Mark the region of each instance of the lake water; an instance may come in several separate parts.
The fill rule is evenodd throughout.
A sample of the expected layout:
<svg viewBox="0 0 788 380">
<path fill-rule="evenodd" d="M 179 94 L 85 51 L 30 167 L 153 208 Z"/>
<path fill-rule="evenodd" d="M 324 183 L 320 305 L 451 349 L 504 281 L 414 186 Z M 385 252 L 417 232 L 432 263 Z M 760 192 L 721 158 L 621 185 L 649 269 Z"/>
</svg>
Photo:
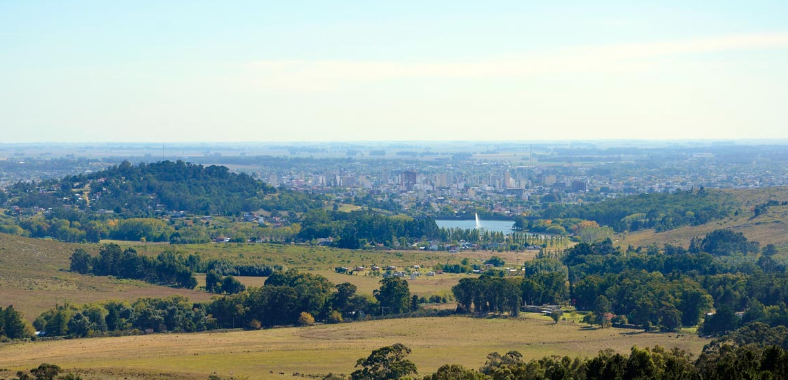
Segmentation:
<svg viewBox="0 0 788 380">
<path fill-rule="evenodd" d="M 481 228 L 482 228 L 488 231 L 508 233 L 512 233 L 513 221 L 498 221 L 492 220 L 488 221 L 484 220 L 480 220 Z M 435 220 L 436 223 L 439 228 L 453 228 L 472 229 L 476 228 L 476 220 Z"/>
</svg>

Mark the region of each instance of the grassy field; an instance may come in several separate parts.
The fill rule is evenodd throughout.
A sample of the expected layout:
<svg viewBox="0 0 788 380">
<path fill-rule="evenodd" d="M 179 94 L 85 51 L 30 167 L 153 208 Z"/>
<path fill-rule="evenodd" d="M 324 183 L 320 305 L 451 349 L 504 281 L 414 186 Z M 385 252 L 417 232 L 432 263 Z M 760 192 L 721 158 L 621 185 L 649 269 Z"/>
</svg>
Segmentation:
<svg viewBox="0 0 788 380">
<path fill-rule="evenodd" d="M 451 294 L 451 288 L 458 283 L 461 278 L 478 277 L 478 275 L 456 274 L 443 274 L 430 277 L 424 275 L 408 281 L 409 288 L 412 294 L 427 297 L 434 294 Z M 350 282 L 358 287 L 358 293 L 371 295 L 373 291 L 380 287 L 379 283 L 382 278 L 378 276 L 369 276 L 345 275 L 332 272 L 317 272 L 337 284 L 344 282 Z"/>
<path fill-rule="evenodd" d="M 502 258 L 509 264 L 521 263 L 534 257 L 538 251 L 514 252 L 467 251 L 455 253 L 441 251 L 361 250 L 350 250 L 319 246 L 275 244 L 223 243 L 181 245 L 148 245 L 137 242 L 115 242 L 124 247 L 132 247 L 139 252 L 154 255 L 166 250 L 172 250 L 188 254 L 198 254 L 205 260 L 223 258 L 239 264 L 251 264 L 280 265 L 285 267 L 311 271 L 332 270 L 338 266 L 350 267 L 363 266 L 368 268 L 375 264 L 382 267 L 392 265 L 403 268 L 419 265 L 423 268 L 432 268 L 435 264 L 458 263 L 466 257 L 473 263 L 480 263 L 494 255 Z"/>
<path fill-rule="evenodd" d="M 223 257 L 244 262 L 265 262 L 271 265 L 278 264 L 321 275 L 327 278 L 335 284 L 349 282 L 357 286 L 359 294 L 372 295 L 373 291 L 380 287 L 381 276 L 373 276 L 371 271 L 365 270 L 350 275 L 337 273 L 333 268 L 337 266 L 345 266 L 351 268 L 358 266 L 369 268 L 374 264 L 384 267 L 390 265 L 394 265 L 403 270 L 419 264 L 421 276 L 408 281 L 411 293 L 420 296 L 428 297 L 432 295 L 451 295 L 451 289 L 462 278 L 472 276 L 464 274 L 443 274 L 432 277 L 425 274 L 437 263 L 457 263 L 466 258 L 471 262 L 479 264 L 493 256 L 499 256 L 512 266 L 533 259 L 538 251 L 514 252 L 466 251 L 455 253 L 415 251 L 357 251 L 318 247 L 264 244 L 204 244 L 200 245 L 170 247 L 177 248 L 183 252 L 197 252 L 203 257 L 214 258 Z M 266 277 L 255 277 L 237 276 L 245 286 L 263 287 Z M 198 286 L 204 286 L 204 275 L 197 274 Z M 150 247 L 149 253 L 154 254 L 164 247 Z M 134 246 L 139 251 L 144 252 L 142 247 Z"/>
<path fill-rule="evenodd" d="M 133 300 L 142 297 L 164 297 L 177 294 L 186 296 L 195 301 L 206 301 L 213 296 L 205 292 L 152 285 L 141 281 L 116 279 L 111 277 L 85 276 L 69 272 L 69 259 L 75 248 L 82 248 L 95 255 L 100 247 L 96 244 L 71 244 L 48 240 L 26 238 L 0 233 L 0 306 L 13 305 L 31 320 L 57 303 L 69 302 L 78 304 L 111 299 Z M 196 253 L 207 259 L 224 258 L 243 263 L 259 263 L 282 266 L 321 274 L 335 283 L 350 282 L 358 286 L 360 294 L 370 294 L 379 287 L 380 277 L 366 276 L 364 271 L 352 276 L 334 273 L 335 266 L 361 266 L 370 267 L 374 264 L 382 266 L 393 265 L 403 269 L 417 264 L 424 268 L 430 268 L 439 263 L 458 263 L 466 257 L 473 263 L 480 263 L 494 255 L 501 257 L 508 263 L 521 263 L 534 257 L 537 251 L 492 253 L 488 252 L 464 252 L 456 253 L 420 251 L 359 251 L 299 245 L 253 244 L 232 244 L 168 245 L 115 241 L 124 247 L 134 247 L 138 252 L 153 255 L 168 249 L 186 253 Z M 433 277 L 423 277 L 410 281 L 412 292 L 420 296 L 446 293 L 463 275 L 446 274 Z M 265 278 L 241 276 L 240 280 L 248 286 L 262 286 Z M 204 285 L 204 277 L 197 278 Z"/>
<path fill-rule="evenodd" d="M 66 369 L 92 369 L 89 378 L 162 378 L 205 379 L 210 374 L 245 376 L 252 379 L 282 378 L 281 372 L 289 376 L 296 372 L 304 374 L 351 373 L 356 359 L 367 356 L 374 349 L 395 343 L 402 343 L 414 350 L 409 358 L 418 366 L 420 374 L 431 373 L 444 363 L 459 363 L 475 369 L 482 365 L 488 352 L 518 350 L 528 359 L 550 355 L 593 356 L 601 349 L 610 348 L 625 353 L 634 345 L 641 347 L 658 345 L 681 348 L 697 355 L 707 341 L 693 335 L 655 334 L 623 329 L 589 329 L 581 323 L 561 322 L 556 325 L 546 317 L 530 314 L 519 319 L 497 318 L 480 319 L 463 317 L 399 319 L 307 327 L 221 333 L 167 334 L 113 338 L 98 338 L 0 345 L 0 368 L 29 369 L 43 362 L 55 363 Z"/>
<path fill-rule="evenodd" d="M 63 243 L 49 240 L 31 239 L 10 235 L 0 234 L 0 306 L 5 307 L 11 305 L 24 313 L 27 319 L 32 320 L 43 311 L 52 307 L 58 302 L 85 303 L 110 299 L 134 300 L 143 297 L 162 297 L 179 294 L 198 301 L 210 299 L 210 295 L 204 292 L 153 285 L 139 281 L 118 279 L 106 277 L 85 276 L 69 272 L 69 258 L 74 249 L 81 247 L 95 254 L 98 249 L 98 245 L 80 245 Z"/>
</svg>

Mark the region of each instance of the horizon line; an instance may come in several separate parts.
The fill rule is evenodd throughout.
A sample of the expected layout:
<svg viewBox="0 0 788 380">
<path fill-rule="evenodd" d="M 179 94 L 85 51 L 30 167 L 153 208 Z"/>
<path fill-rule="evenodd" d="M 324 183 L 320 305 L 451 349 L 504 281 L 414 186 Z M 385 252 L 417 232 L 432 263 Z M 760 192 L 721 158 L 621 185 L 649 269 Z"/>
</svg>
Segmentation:
<svg viewBox="0 0 788 380">
<path fill-rule="evenodd" d="M 111 145 L 116 144 L 149 145 L 162 144 L 190 144 L 213 145 L 244 144 L 288 144 L 292 143 L 307 144 L 323 144 L 346 143 L 356 144 L 369 143 L 505 143 L 509 144 L 520 143 L 561 143 L 584 142 L 773 142 L 782 141 L 788 143 L 788 137 L 754 137 L 752 138 L 621 138 L 579 139 L 544 139 L 522 140 L 459 140 L 406 139 L 398 140 L 286 140 L 214 141 L 34 141 L 0 142 L 0 146 L 15 145 L 32 145 L 37 144 L 58 145 L 92 144 L 96 145 L 107 144 Z"/>
</svg>

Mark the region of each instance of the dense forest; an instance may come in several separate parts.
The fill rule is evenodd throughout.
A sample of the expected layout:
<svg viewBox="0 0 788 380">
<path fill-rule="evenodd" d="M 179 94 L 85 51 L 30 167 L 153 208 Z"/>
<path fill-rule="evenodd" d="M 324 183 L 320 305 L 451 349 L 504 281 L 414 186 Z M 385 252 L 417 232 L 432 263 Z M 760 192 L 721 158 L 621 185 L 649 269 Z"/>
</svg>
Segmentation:
<svg viewBox="0 0 788 380">
<path fill-rule="evenodd" d="M 142 163 L 136 166 L 126 161 L 119 165 L 94 173 L 71 176 L 37 183 L 17 183 L 7 189 L 12 206 L 54 208 L 68 205 L 73 207 L 111 210 L 131 216 L 150 216 L 153 210 L 161 208 L 176 211 L 185 211 L 195 214 L 218 214 L 223 215 L 259 209 L 262 200 L 260 195 L 273 194 L 278 190 L 244 174 L 231 173 L 226 167 L 197 165 L 180 161 L 166 161 L 148 164 Z"/>
<path fill-rule="evenodd" d="M 334 237 L 339 239 L 335 242 L 336 247 L 355 249 L 361 248 L 367 245 L 373 245 L 381 244 L 387 247 L 394 247 L 407 246 L 415 241 L 425 239 L 433 239 L 439 237 L 439 230 L 434 220 L 430 218 L 413 219 L 408 217 L 391 217 L 368 211 L 355 211 L 351 212 L 329 211 L 319 209 L 308 212 L 303 218 L 299 238 L 305 240 Z"/>
<path fill-rule="evenodd" d="M 699 326 L 702 334 L 721 334 L 751 322 L 762 322 L 772 326 L 788 326 L 788 276 L 785 264 L 773 259 L 774 246 L 765 246 L 756 260 L 757 243 L 750 242 L 741 234 L 722 230 L 709 233 L 688 249 L 669 245 L 625 250 L 614 247 L 609 239 L 592 244 L 582 243 L 568 249 L 558 258 L 541 258 L 525 263 L 525 277 L 494 278 L 505 273 L 492 270 L 477 279 L 463 279 L 453 290 L 460 312 L 499 313 L 517 313 L 519 306 L 572 303 L 580 310 L 590 312 L 585 321 L 605 327 L 613 325 L 636 326 L 649 330 L 673 331 L 682 326 Z M 704 319 L 706 313 L 715 312 Z"/>
<path fill-rule="evenodd" d="M 576 218 L 593 221 L 606 226 L 612 227 L 616 232 L 629 231 L 634 231 L 651 228 L 661 231 L 669 230 L 688 225 L 699 225 L 714 220 L 730 216 L 737 212 L 736 205 L 730 196 L 720 191 L 708 190 L 701 188 L 697 190 L 679 191 L 672 193 L 647 193 L 606 200 L 596 203 L 577 205 L 568 205 L 554 204 L 540 212 L 541 217 L 547 219 L 564 218 Z"/>
</svg>

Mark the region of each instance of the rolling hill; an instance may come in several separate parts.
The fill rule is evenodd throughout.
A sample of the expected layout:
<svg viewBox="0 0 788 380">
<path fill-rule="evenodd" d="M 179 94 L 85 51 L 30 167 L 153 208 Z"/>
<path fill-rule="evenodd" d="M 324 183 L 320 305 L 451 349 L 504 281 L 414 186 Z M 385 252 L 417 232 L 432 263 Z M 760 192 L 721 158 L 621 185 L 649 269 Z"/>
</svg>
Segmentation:
<svg viewBox="0 0 788 380">
<path fill-rule="evenodd" d="M 206 166 L 178 161 L 165 161 L 147 164 L 132 165 L 127 160 L 119 165 L 97 172 L 34 183 L 20 182 L 6 188 L 9 205 L 24 208 L 34 207 L 59 209 L 106 210 L 129 217 L 149 216 L 156 211 L 183 211 L 190 214 L 235 215 L 245 211 L 255 211 L 259 209 L 304 212 L 310 209 L 323 207 L 323 203 L 303 193 L 276 188 L 266 184 L 244 173 L 234 173 L 224 166 Z"/>
<path fill-rule="evenodd" d="M 788 206 L 781 203 L 788 200 L 788 187 L 772 187 L 774 188 L 721 190 L 732 197 L 739 208 L 739 213 L 725 218 L 694 226 L 688 226 L 661 232 L 657 232 L 653 229 L 624 233 L 617 235 L 618 245 L 625 247 L 630 244 L 634 246 L 644 246 L 654 243 L 661 245 L 666 243 L 677 244 L 687 247 L 692 237 L 701 237 L 710 232 L 717 229 L 730 229 L 736 232 L 742 232 L 748 239 L 760 242 L 762 246 L 769 244 L 774 244 L 782 254 L 788 252 Z M 777 204 L 764 207 L 770 201 Z M 756 215 L 756 208 L 760 210 Z"/>
</svg>

